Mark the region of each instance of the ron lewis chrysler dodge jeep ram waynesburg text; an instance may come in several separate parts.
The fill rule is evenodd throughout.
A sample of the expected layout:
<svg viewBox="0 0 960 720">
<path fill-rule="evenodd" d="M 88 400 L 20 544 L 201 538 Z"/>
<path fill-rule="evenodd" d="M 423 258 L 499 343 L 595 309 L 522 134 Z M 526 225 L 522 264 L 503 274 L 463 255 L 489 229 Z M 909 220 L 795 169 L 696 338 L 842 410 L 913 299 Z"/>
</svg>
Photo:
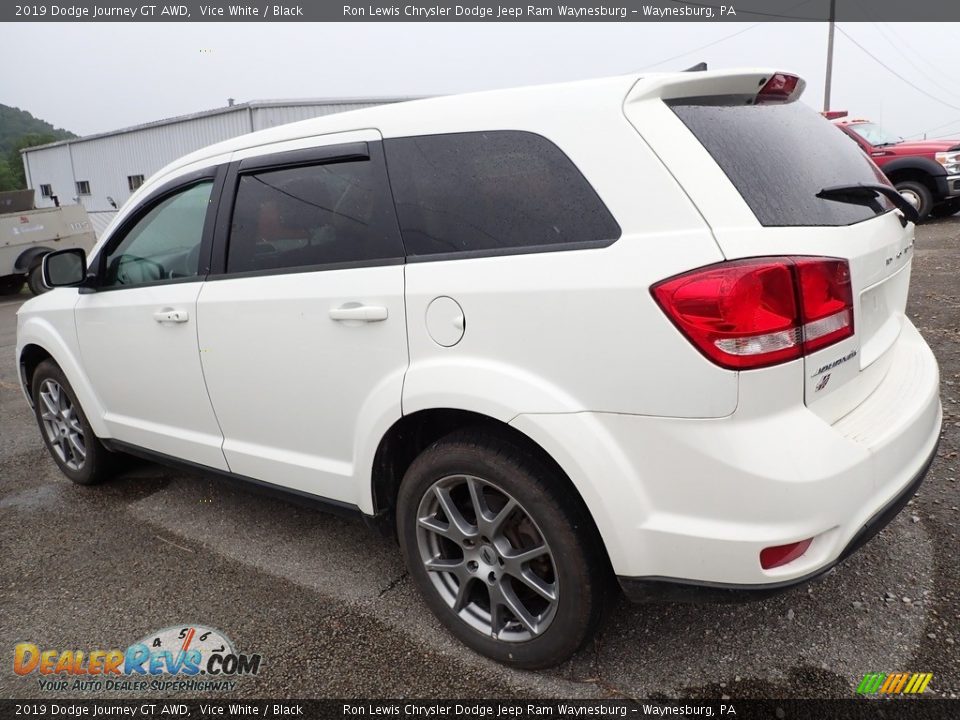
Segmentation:
<svg viewBox="0 0 960 720">
<path fill-rule="evenodd" d="M 191 154 L 160 171 L 131 198 L 91 253 L 71 249 L 46 256 L 44 281 L 57 290 L 24 303 L 18 318 L 17 360 L 24 389 L 55 462 L 74 482 L 90 484 L 107 476 L 112 452 L 129 452 L 284 488 L 378 520 L 395 531 L 411 575 L 431 610 L 466 645 L 508 664 L 538 668 L 563 661 L 591 635 L 613 576 L 632 599 L 694 594 L 749 595 L 793 585 L 832 568 L 884 525 L 911 497 L 935 452 L 941 420 L 937 363 L 906 313 L 916 212 L 861 150 L 797 98 L 805 83 L 783 72 L 744 70 L 632 76 L 409 102 L 319 118 L 242 136 Z"/>
</svg>

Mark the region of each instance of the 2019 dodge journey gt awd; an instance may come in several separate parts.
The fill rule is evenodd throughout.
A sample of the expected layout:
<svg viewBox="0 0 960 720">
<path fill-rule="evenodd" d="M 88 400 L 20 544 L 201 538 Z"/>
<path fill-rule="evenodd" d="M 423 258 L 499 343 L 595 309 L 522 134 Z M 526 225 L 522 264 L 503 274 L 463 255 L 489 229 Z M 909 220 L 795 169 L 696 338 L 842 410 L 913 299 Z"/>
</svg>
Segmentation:
<svg viewBox="0 0 960 720">
<path fill-rule="evenodd" d="M 91 254 L 69 249 L 45 258 L 45 282 L 58 289 L 23 304 L 18 317 L 17 360 L 23 385 L 53 459 L 72 481 L 89 485 L 108 476 L 112 452 L 129 452 L 282 488 L 375 519 L 395 531 L 412 578 L 432 611 L 465 645 L 505 663 L 529 668 L 561 663 L 594 629 L 612 576 L 632 598 L 763 593 L 811 578 L 838 563 L 886 523 L 912 495 L 935 452 L 941 420 L 936 359 L 905 313 L 917 215 L 855 144 L 800 101 L 804 81 L 780 71 L 739 70 L 633 76 L 415 101 L 319 118 L 238 137 L 186 156 L 161 170 L 126 203 Z"/>
</svg>

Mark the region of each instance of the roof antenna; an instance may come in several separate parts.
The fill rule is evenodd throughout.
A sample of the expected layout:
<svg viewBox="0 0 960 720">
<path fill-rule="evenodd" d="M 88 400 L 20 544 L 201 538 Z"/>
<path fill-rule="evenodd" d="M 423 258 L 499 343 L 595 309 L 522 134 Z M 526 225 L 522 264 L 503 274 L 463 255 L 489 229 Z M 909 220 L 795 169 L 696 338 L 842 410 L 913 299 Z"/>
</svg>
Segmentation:
<svg viewBox="0 0 960 720">
<path fill-rule="evenodd" d="M 708 67 L 706 62 L 700 62 L 682 71 L 684 72 L 696 72 L 707 71 Z"/>
</svg>

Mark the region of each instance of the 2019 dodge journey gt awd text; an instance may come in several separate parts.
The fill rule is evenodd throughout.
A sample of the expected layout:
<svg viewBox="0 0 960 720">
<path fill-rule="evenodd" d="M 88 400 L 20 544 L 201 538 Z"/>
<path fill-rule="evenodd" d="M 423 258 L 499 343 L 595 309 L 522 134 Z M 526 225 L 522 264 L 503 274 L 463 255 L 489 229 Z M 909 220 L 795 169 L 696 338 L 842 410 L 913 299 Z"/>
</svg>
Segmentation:
<svg viewBox="0 0 960 720">
<path fill-rule="evenodd" d="M 798 100 L 803 81 L 783 72 L 745 70 L 633 76 L 410 102 L 313 119 L 238 137 L 189 155 L 161 170 L 125 204 L 88 259 L 77 249 L 48 255 L 44 281 L 59 289 L 24 303 L 18 315 L 17 363 L 44 439 L 59 468 L 76 483 L 91 484 L 107 476 L 112 452 L 128 452 L 267 484 L 376 519 L 395 531 L 411 576 L 438 619 L 469 647 L 513 666 L 542 667 L 563 661 L 590 637 L 612 577 L 635 599 L 690 594 L 756 594 L 804 581 L 832 567 L 884 525 L 912 495 L 935 452 L 941 421 L 937 362 L 906 314 L 916 212 L 848 138 Z"/>
</svg>

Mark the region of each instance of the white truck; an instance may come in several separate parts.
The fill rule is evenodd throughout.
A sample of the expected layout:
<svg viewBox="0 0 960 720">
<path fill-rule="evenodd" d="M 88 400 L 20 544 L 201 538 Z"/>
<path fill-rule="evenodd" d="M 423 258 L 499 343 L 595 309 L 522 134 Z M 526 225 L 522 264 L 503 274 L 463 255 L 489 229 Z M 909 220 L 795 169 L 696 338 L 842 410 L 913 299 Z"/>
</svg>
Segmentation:
<svg viewBox="0 0 960 720">
<path fill-rule="evenodd" d="M 34 295 L 47 291 L 41 276 L 41 259 L 51 251 L 68 248 L 82 248 L 89 253 L 95 243 L 95 234 L 89 218 L 83 206 L 73 205 L 39 209 L 33 208 L 33 190 L 0 193 L 0 296 L 12 295 L 20 292 L 26 282 Z"/>
</svg>

